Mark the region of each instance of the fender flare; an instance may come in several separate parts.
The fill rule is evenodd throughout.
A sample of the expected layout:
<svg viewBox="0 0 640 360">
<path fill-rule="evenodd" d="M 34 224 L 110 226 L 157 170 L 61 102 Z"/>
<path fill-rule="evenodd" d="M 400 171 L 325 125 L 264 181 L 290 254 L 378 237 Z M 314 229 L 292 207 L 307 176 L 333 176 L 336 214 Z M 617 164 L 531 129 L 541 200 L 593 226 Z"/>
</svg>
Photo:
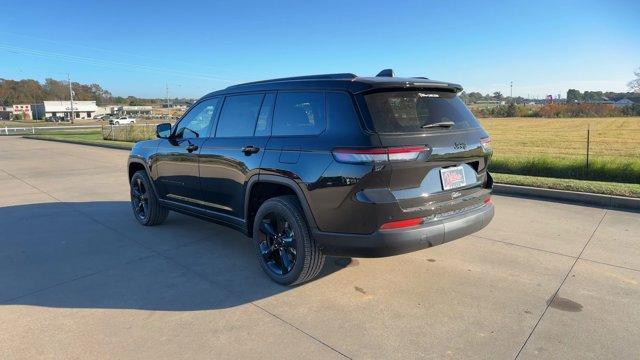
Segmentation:
<svg viewBox="0 0 640 360">
<path fill-rule="evenodd" d="M 251 177 L 247 183 L 244 204 L 244 216 L 248 221 L 248 214 L 250 195 L 254 185 L 258 183 L 271 183 L 283 185 L 293 190 L 296 195 L 304 213 L 309 226 L 313 230 L 317 230 L 318 228 L 314 217 L 305 195 L 299 185 L 293 180 L 284 176 L 261 174 L 256 174 Z"/>
<path fill-rule="evenodd" d="M 151 184 L 152 189 L 156 197 L 156 198 L 160 199 L 156 188 L 155 183 L 151 175 L 151 172 L 147 162 L 140 158 L 132 157 L 130 157 L 127 164 L 127 176 L 129 173 L 129 169 L 132 163 L 141 164 L 144 168 L 145 172 L 146 172 L 148 177 Z M 129 181 L 130 183 L 130 180 L 128 176 Z"/>
</svg>

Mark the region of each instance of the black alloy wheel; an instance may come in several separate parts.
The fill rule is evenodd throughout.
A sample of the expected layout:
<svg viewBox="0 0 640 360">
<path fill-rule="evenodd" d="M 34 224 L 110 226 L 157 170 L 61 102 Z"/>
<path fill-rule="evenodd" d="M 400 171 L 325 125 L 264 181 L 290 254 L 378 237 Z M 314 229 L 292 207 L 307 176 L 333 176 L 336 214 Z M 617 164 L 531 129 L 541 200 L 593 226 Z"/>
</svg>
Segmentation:
<svg viewBox="0 0 640 360">
<path fill-rule="evenodd" d="M 253 237 L 257 256 L 261 266 L 267 275 L 274 281 L 282 285 L 291 285 L 303 283 L 316 277 L 320 272 L 325 261 L 325 257 L 320 248 L 313 238 L 304 213 L 296 196 L 286 195 L 268 199 L 261 205 L 256 213 L 253 223 Z"/>
<path fill-rule="evenodd" d="M 148 189 L 143 182 L 141 177 L 137 177 L 131 184 L 131 198 L 132 206 L 135 216 L 142 222 L 146 221 L 149 216 L 149 198 Z"/>
<path fill-rule="evenodd" d="M 277 212 L 270 212 L 261 221 L 259 229 L 260 233 L 260 244 L 259 242 L 260 253 L 267 268 L 275 274 L 282 276 L 288 274 L 292 270 L 295 265 L 297 256 L 295 234 L 288 220 L 281 214 Z"/>
<path fill-rule="evenodd" d="M 165 221 L 170 210 L 160 205 L 159 201 L 153 189 L 150 181 L 146 173 L 143 169 L 133 174 L 130 183 L 131 206 L 135 217 L 138 222 L 143 225 L 148 226 L 158 225 Z"/>
</svg>

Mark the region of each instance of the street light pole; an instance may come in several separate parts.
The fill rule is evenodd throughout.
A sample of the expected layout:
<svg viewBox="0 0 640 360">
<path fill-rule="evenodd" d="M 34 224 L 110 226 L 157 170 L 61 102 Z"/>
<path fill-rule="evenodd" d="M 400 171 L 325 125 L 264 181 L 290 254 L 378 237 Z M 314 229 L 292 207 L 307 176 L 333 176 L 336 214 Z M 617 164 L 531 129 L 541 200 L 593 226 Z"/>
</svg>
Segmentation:
<svg viewBox="0 0 640 360">
<path fill-rule="evenodd" d="M 70 119 L 72 124 L 74 122 L 75 115 L 74 110 L 73 95 L 72 84 L 71 82 L 69 73 L 68 72 L 68 77 L 70 96 L 71 115 Z"/>
<path fill-rule="evenodd" d="M 169 104 L 169 93 L 168 82 L 166 82 L 166 99 L 167 109 L 171 108 L 170 107 Z"/>
</svg>

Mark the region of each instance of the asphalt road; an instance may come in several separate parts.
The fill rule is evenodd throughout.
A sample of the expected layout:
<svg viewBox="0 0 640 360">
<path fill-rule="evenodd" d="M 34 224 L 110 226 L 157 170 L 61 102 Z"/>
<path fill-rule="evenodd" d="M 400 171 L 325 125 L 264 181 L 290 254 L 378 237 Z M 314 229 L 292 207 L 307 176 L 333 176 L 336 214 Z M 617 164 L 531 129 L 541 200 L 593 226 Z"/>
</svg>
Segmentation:
<svg viewBox="0 0 640 360">
<path fill-rule="evenodd" d="M 396 257 L 377 259 L 331 259 L 321 278 L 295 288 L 284 288 L 269 281 L 259 267 L 249 239 L 224 227 L 173 213 L 165 224 L 150 229 L 138 225 L 130 212 L 125 168 L 127 151 L 15 138 L 0 138 L 0 358 L 261 358 L 456 358 L 525 359 L 594 358 L 639 359 L 640 351 L 640 214 L 515 198 L 494 196 L 496 215 L 492 224 L 479 233 L 438 247 Z"/>
</svg>

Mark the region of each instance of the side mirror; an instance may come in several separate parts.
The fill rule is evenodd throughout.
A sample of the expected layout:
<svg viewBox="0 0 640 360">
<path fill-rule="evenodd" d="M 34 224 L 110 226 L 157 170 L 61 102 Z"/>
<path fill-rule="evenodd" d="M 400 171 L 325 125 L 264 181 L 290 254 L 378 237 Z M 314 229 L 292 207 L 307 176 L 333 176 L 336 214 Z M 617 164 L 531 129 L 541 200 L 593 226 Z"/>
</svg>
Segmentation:
<svg viewBox="0 0 640 360">
<path fill-rule="evenodd" d="M 171 124 L 169 123 L 161 123 L 156 126 L 156 136 L 159 138 L 169 138 L 171 133 Z"/>
</svg>

